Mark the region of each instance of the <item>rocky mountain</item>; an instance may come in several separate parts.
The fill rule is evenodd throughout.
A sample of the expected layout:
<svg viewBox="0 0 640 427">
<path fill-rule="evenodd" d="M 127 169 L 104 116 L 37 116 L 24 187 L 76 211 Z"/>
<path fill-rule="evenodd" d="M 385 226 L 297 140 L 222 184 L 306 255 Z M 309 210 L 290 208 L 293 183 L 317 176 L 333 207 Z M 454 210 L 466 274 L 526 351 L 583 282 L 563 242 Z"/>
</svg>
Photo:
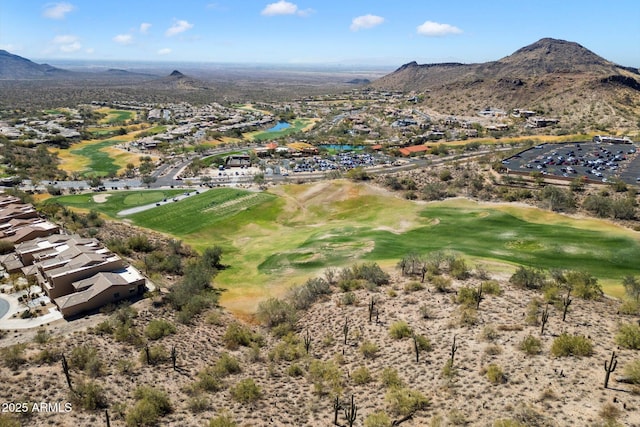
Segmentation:
<svg viewBox="0 0 640 427">
<path fill-rule="evenodd" d="M 63 77 L 72 73 L 66 70 L 60 69 L 47 64 L 38 64 L 28 59 L 10 53 L 5 50 L 0 50 L 0 79 L 13 80 L 50 78 L 55 77 Z"/>
<path fill-rule="evenodd" d="M 143 86 L 150 88 L 161 90 L 172 90 L 176 89 L 181 90 L 189 90 L 210 89 L 204 82 L 192 77 L 188 76 L 177 70 L 173 70 L 168 76 L 146 82 Z"/>
<path fill-rule="evenodd" d="M 415 62 L 405 64 L 392 73 L 373 82 L 370 86 L 376 89 L 423 93 L 426 104 L 447 114 L 460 115 L 472 114 L 488 106 L 508 110 L 514 108 L 525 108 L 549 116 L 557 116 L 563 122 L 579 129 L 596 122 L 599 126 L 608 128 L 637 126 L 640 115 L 640 72 L 634 68 L 617 65 L 599 56 L 577 43 L 549 38 L 544 38 L 499 60 L 480 64 L 445 63 L 420 65 Z"/>
</svg>

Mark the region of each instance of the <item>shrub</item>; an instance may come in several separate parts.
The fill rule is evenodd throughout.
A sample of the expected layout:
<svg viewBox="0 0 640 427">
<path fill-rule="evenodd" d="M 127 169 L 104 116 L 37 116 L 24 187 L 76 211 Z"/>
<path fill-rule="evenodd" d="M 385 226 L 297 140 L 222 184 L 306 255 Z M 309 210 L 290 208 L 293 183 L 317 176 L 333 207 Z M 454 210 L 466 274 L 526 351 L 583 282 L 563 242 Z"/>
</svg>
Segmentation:
<svg viewBox="0 0 640 427">
<path fill-rule="evenodd" d="M 259 334 L 255 334 L 247 327 L 236 322 L 229 324 L 222 338 L 227 348 L 232 349 L 236 349 L 240 346 L 250 347 L 254 343 L 260 346 L 263 344 L 263 338 Z"/>
<path fill-rule="evenodd" d="M 98 357 L 97 348 L 84 344 L 86 345 L 81 345 L 74 348 L 71 353 L 70 360 L 71 365 L 77 369 L 84 371 L 89 375 L 93 377 L 99 377 L 103 372 L 103 361 Z"/>
<path fill-rule="evenodd" d="M 24 344 L 17 344 L 12 346 L 2 349 L 1 353 L 4 364 L 10 369 L 15 370 L 19 368 L 23 364 L 27 362 L 24 356 L 26 345 Z"/>
<path fill-rule="evenodd" d="M 489 280 L 482 282 L 482 289 L 484 294 L 491 295 L 500 295 L 504 292 L 503 291 L 498 282 L 494 280 Z"/>
<path fill-rule="evenodd" d="M 640 350 L 640 324 L 625 324 L 620 326 L 619 330 L 615 338 L 617 344 L 624 348 L 636 350 Z"/>
<path fill-rule="evenodd" d="M 76 404 L 86 410 L 94 410 L 107 407 L 107 400 L 103 389 L 96 383 L 92 381 L 86 382 L 82 381 L 75 384 L 75 390 L 71 392 L 71 400 Z"/>
<path fill-rule="evenodd" d="M 313 278 L 308 280 L 304 285 L 298 286 L 291 288 L 287 294 L 287 299 L 292 303 L 295 308 L 299 310 L 308 308 L 322 296 L 331 293 L 330 285 L 329 282 L 321 278 Z"/>
<path fill-rule="evenodd" d="M 580 271 L 566 271 L 564 275 L 566 282 L 572 289 L 572 294 L 580 298 L 592 300 L 600 298 L 604 294 L 601 287 L 597 282 L 597 278 L 589 273 Z"/>
<path fill-rule="evenodd" d="M 355 369 L 351 374 L 351 378 L 356 385 L 361 385 L 366 384 L 372 381 L 372 377 L 370 371 L 364 366 Z"/>
<path fill-rule="evenodd" d="M 135 405 L 127 412 L 126 419 L 127 426 L 132 427 L 156 425 L 159 417 L 166 415 L 172 411 L 172 407 L 169 398 L 165 392 L 149 386 L 143 386 L 137 388 L 134 392 L 134 397 L 137 401 Z"/>
<path fill-rule="evenodd" d="M 450 278 L 441 276 L 436 276 L 431 279 L 431 280 L 434 285 L 435 289 L 439 292 L 445 293 L 450 291 L 452 283 L 452 281 Z"/>
<path fill-rule="evenodd" d="M 261 388 L 255 384 L 254 380 L 249 378 L 250 379 L 244 379 L 238 382 L 235 386 L 231 388 L 230 392 L 233 399 L 241 403 L 249 403 L 254 402 L 260 399 L 262 395 Z"/>
<path fill-rule="evenodd" d="M 197 389 L 209 392 L 216 392 L 222 389 L 222 385 L 217 373 L 214 368 L 207 367 L 198 372 L 198 381 L 194 385 Z"/>
<path fill-rule="evenodd" d="M 460 310 L 459 321 L 459 326 L 465 326 L 470 327 L 476 325 L 478 322 L 477 309 L 469 307 L 465 307 Z"/>
<path fill-rule="evenodd" d="M 486 346 L 484 350 L 485 354 L 490 355 L 498 355 L 502 353 L 502 349 L 499 345 L 491 344 Z"/>
<path fill-rule="evenodd" d="M 425 288 L 424 284 L 416 281 L 412 281 L 407 283 L 404 285 L 404 290 L 407 294 L 408 293 L 419 291 L 424 289 Z"/>
<path fill-rule="evenodd" d="M 290 333 L 281 339 L 283 340 L 277 344 L 269 353 L 269 360 L 274 361 L 278 361 L 282 360 L 289 361 L 293 361 L 302 357 L 305 353 L 304 347 L 299 337 L 292 333 Z"/>
<path fill-rule="evenodd" d="M 457 303 L 465 306 L 472 307 L 476 307 L 478 295 L 478 290 L 474 288 L 468 287 L 463 287 L 458 290 L 458 294 L 456 299 Z"/>
<path fill-rule="evenodd" d="M 424 319 L 429 319 L 433 317 L 433 315 L 430 308 L 426 305 L 424 304 L 419 307 L 419 313 L 421 318 Z"/>
<path fill-rule="evenodd" d="M 163 362 L 169 359 L 169 355 L 166 349 L 163 345 L 156 345 L 154 346 L 148 347 L 148 355 L 150 360 L 147 360 L 147 349 L 145 348 L 140 351 L 139 358 L 140 362 L 144 364 L 155 364 Z"/>
<path fill-rule="evenodd" d="M 403 386 L 403 382 L 398 373 L 397 369 L 389 367 L 385 367 L 382 372 L 380 378 L 382 383 L 386 388 L 401 387 Z"/>
<path fill-rule="evenodd" d="M 131 237 L 127 240 L 127 246 L 132 250 L 136 252 L 141 252 L 148 253 L 154 250 L 153 244 L 149 240 L 147 236 L 143 234 L 139 234 Z"/>
<path fill-rule="evenodd" d="M 341 303 L 344 305 L 355 305 L 357 301 L 357 299 L 356 294 L 350 291 L 343 294 L 341 299 Z"/>
<path fill-rule="evenodd" d="M 294 363 L 287 370 L 287 374 L 292 377 L 299 377 L 304 375 L 304 371 L 303 370 L 299 365 Z"/>
<path fill-rule="evenodd" d="M 366 427 L 392 427 L 392 422 L 389 416 L 383 411 L 377 411 L 370 414 L 365 418 L 364 425 Z"/>
<path fill-rule="evenodd" d="M 398 415 L 405 416 L 410 414 L 418 410 L 425 409 L 430 403 L 429 399 L 420 392 L 409 388 L 393 387 L 386 394 L 385 399 L 389 407 L 390 411 Z"/>
<path fill-rule="evenodd" d="M 422 351 L 431 351 L 432 347 L 430 340 L 426 337 L 422 335 L 418 334 L 417 334 L 415 335 L 414 336 L 415 344 L 413 345 L 417 344 L 419 350 Z"/>
<path fill-rule="evenodd" d="M 61 359 L 61 353 L 59 350 L 45 349 L 36 355 L 35 360 L 36 363 L 40 363 L 51 364 Z"/>
<path fill-rule="evenodd" d="M 583 336 L 578 336 L 576 335 L 572 336 L 564 333 L 554 339 L 551 348 L 551 354 L 557 357 L 578 356 L 590 356 L 593 351 L 593 344 L 589 339 Z"/>
<path fill-rule="evenodd" d="M 538 289 L 542 288 L 546 279 L 544 273 L 540 270 L 528 267 L 520 266 L 512 276 L 510 277 L 509 282 L 516 286 L 528 289 Z"/>
<path fill-rule="evenodd" d="M 620 314 L 627 315 L 635 315 L 639 314 L 640 310 L 640 303 L 634 300 L 629 300 L 627 299 L 620 305 L 619 310 Z"/>
<path fill-rule="evenodd" d="M 208 425 L 210 427 L 237 427 L 237 423 L 233 420 L 231 416 L 226 414 L 221 414 L 214 418 L 211 418 Z"/>
<path fill-rule="evenodd" d="M 499 335 L 496 329 L 491 325 L 486 325 L 483 329 L 481 335 L 481 339 L 488 342 L 492 342 L 496 340 L 499 336 Z"/>
<path fill-rule="evenodd" d="M 406 322 L 402 321 L 397 321 L 392 324 L 389 329 L 390 336 L 395 339 L 401 339 L 409 337 L 412 335 L 412 330 Z"/>
<path fill-rule="evenodd" d="M 220 357 L 217 361 L 214 366 L 214 370 L 216 374 L 220 377 L 224 377 L 232 374 L 236 374 L 241 372 L 240 364 L 237 359 L 227 353 L 222 353 Z"/>
<path fill-rule="evenodd" d="M 625 376 L 628 377 L 633 384 L 640 384 L 640 359 L 636 359 L 625 366 L 623 370 Z"/>
<path fill-rule="evenodd" d="M 361 345 L 359 350 L 365 358 L 369 358 L 371 359 L 375 358 L 378 354 L 379 350 L 379 346 L 373 342 L 371 341 L 365 340 Z"/>
<path fill-rule="evenodd" d="M 191 412 L 196 413 L 206 411 L 210 407 L 210 403 L 208 399 L 204 396 L 192 396 L 187 402 L 187 406 Z"/>
<path fill-rule="evenodd" d="M 528 355 L 536 355 L 541 353 L 542 349 L 542 344 L 540 340 L 532 335 L 529 335 L 523 339 L 519 344 L 518 348 L 524 352 Z"/>
<path fill-rule="evenodd" d="M 340 394 L 343 386 L 343 380 L 341 371 L 333 361 L 329 361 L 313 360 L 309 366 L 309 380 L 313 383 L 315 392 L 321 395 L 327 393 L 327 387 L 331 392 L 333 394 Z"/>
<path fill-rule="evenodd" d="M 293 330 L 297 318 L 295 308 L 285 301 L 275 298 L 271 298 L 260 303 L 257 312 L 257 319 L 264 325 L 271 328 L 282 326 L 289 331 Z"/>
<path fill-rule="evenodd" d="M 98 335 L 110 335 L 112 334 L 114 330 L 112 325 L 110 321 L 108 320 L 103 320 L 105 321 L 101 322 L 93 328 L 93 332 Z"/>
<path fill-rule="evenodd" d="M 454 377 L 456 375 L 457 371 L 455 367 L 454 367 L 451 359 L 448 359 L 445 363 L 445 364 L 442 371 L 442 376 L 445 378 L 450 379 Z"/>
<path fill-rule="evenodd" d="M 43 344 L 47 342 L 50 339 L 51 335 L 45 330 L 47 329 L 39 328 L 34 338 L 34 341 L 39 344 Z"/>
<path fill-rule="evenodd" d="M 500 366 L 495 364 L 489 364 L 485 369 L 485 374 L 488 380 L 493 384 L 501 384 L 506 382 L 506 377 L 503 372 Z"/>
<path fill-rule="evenodd" d="M 171 323 L 165 320 L 161 319 L 155 319 L 150 321 L 146 328 L 144 332 L 147 337 L 152 340 L 156 340 L 174 333 L 176 332 L 175 326 Z"/>
<path fill-rule="evenodd" d="M 524 424 L 518 421 L 511 419 L 499 419 L 501 420 L 497 420 L 493 423 L 493 427 L 526 427 L 526 424 Z"/>
</svg>

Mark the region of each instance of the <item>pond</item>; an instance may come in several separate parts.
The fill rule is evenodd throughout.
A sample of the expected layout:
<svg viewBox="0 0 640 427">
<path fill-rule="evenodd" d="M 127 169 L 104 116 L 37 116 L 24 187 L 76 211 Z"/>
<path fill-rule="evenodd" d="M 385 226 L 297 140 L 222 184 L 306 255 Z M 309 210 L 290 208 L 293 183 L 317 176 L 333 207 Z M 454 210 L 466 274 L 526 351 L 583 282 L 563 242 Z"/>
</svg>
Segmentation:
<svg viewBox="0 0 640 427">
<path fill-rule="evenodd" d="M 9 302 L 4 299 L 1 296 L 0 298 L 0 318 L 1 318 L 9 311 L 10 307 Z"/>
<path fill-rule="evenodd" d="M 272 132 L 279 131 L 288 128 L 292 126 L 287 122 L 285 121 L 281 121 L 271 128 L 266 130 L 266 132 Z"/>
</svg>

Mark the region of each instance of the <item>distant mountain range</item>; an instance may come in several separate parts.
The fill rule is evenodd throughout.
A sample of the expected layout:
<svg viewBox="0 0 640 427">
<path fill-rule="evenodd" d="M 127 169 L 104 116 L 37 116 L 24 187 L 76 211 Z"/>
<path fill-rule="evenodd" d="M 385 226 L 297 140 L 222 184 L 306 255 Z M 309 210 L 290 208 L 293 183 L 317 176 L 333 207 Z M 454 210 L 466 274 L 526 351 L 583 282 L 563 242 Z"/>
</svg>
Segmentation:
<svg viewBox="0 0 640 427">
<path fill-rule="evenodd" d="M 599 56 L 577 43 L 549 38 L 544 38 L 497 61 L 475 64 L 448 63 L 419 65 L 413 62 L 403 65 L 395 71 L 373 82 L 370 87 L 377 89 L 420 93 L 424 95 L 426 105 L 436 110 L 453 115 L 469 114 L 489 106 L 503 109 L 522 108 L 533 110 L 545 115 L 558 116 L 562 122 L 574 125 L 578 128 L 599 121 L 602 127 L 637 126 L 640 115 L 640 73 L 638 69 L 615 64 Z"/>
<path fill-rule="evenodd" d="M 637 129 L 640 117 L 640 71 L 636 68 L 622 66 L 608 61 L 575 42 L 544 38 L 497 61 L 475 64 L 445 63 L 420 65 L 414 62 L 403 65 L 393 72 L 371 82 L 364 78 L 355 78 L 349 81 L 342 80 L 342 84 L 366 85 L 373 90 L 413 92 L 424 106 L 447 115 L 469 116 L 490 106 L 505 110 L 518 108 L 536 111 L 540 115 L 557 117 L 562 125 L 573 126 L 576 132 L 586 129 Z M 240 99 L 280 95 L 300 96 L 300 75 L 294 73 L 288 76 L 291 83 L 285 83 L 277 72 L 267 78 L 263 72 L 248 72 L 224 71 L 212 80 L 202 81 L 184 74 L 176 70 L 164 77 L 118 69 L 96 72 L 70 71 L 34 62 L 0 49 L 0 86 L 4 87 L 7 97 L 4 103 L 18 103 L 22 97 L 20 90 L 33 90 L 38 86 L 45 93 L 49 87 L 64 88 L 65 102 L 75 102 L 89 95 L 100 98 L 120 96 L 126 91 L 139 97 L 158 100 L 176 99 L 176 92 L 185 100 L 201 101 L 217 96 L 230 96 Z M 315 93 L 323 90 L 323 86 L 319 86 L 305 89 Z M 38 99 L 34 91 L 29 99 Z"/>
<path fill-rule="evenodd" d="M 0 79 L 6 79 L 10 80 L 19 79 L 40 79 L 45 78 L 64 77 L 71 72 L 57 68 L 47 64 L 37 64 L 25 58 L 10 53 L 5 50 L 0 50 Z"/>
</svg>

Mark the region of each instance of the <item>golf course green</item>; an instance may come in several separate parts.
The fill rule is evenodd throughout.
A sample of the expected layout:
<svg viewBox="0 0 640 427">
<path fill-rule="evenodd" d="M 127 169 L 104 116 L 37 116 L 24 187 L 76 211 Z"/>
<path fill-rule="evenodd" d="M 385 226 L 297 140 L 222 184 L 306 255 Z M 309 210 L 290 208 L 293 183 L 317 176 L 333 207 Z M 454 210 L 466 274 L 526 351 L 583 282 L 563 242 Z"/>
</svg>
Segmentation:
<svg viewBox="0 0 640 427">
<path fill-rule="evenodd" d="M 620 281 L 624 275 L 639 275 L 640 234 L 601 220 L 575 218 L 533 208 L 503 204 L 482 204 L 462 198 L 432 203 L 409 201 L 371 185 L 340 180 L 304 185 L 282 185 L 263 193 L 227 188 L 213 189 L 180 202 L 170 203 L 126 217 L 135 224 L 172 235 L 197 249 L 218 244 L 224 248 L 224 263 L 230 266 L 217 276 L 216 284 L 226 290 L 222 298 L 222 304 L 237 312 L 251 312 L 262 298 L 282 294 L 289 286 L 321 273 L 326 267 L 340 267 L 363 261 L 373 261 L 391 267 L 407 253 L 425 254 L 439 250 L 454 251 L 464 255 L 472 268 L 477 263 L 502 266 L 503 271 L 511 271 L 519 264 L 546 269 L 565 269 L 586 271 L 597 277 L 607 292 L 616 295 L 621 293 Z M 112 217 L 119 211 L 136 203 L 145 204 L 167 195 L 167 191 L 151 191 L 148 196 L 135 196 L 135 192 L 110 194 L 96 209 Z M 77 195 L 55 198 L 59 203 L 86 209 L 94 202 L 81 201 Z"/>
</svg>

